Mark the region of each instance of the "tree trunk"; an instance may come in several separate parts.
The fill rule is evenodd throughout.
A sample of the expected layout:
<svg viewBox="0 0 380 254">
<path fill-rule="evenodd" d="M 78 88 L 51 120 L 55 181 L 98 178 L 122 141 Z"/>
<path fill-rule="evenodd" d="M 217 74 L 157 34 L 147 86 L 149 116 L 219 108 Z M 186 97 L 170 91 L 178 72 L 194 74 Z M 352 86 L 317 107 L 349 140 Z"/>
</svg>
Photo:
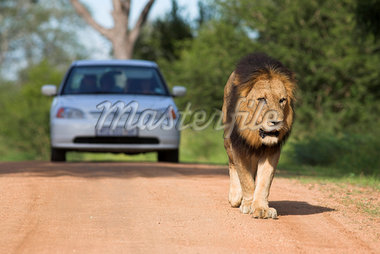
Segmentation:
<svg viewBox="0 0 380 254">
<path fill-rule="evenodd" d="M 136 42 L 142 27 L 145 23 L 149 12 L 155 0 L 149 0 L 146 4 L 144 8 L 141 12 L 137 21 L 135 25 L 132 29 L 128 29 L 131 0 L 112 0 L 113 4 L 113 8 L 112 15 L 114 22 L 114 27 L 110 29 L 105 28 L 97 23 L 83 4 L 80 3 L 79 0 L 70 0 L 77 13 L 91 26 L 106 38 L 111 41 L 113 48 L 113 57 L 117 59 L 129 59 L 133 57 L 134 46 Z"/>
<path fill-rule="evenodd" d="M 135 42 L 131 43 L 133 42 L 129 42 L 126 46 L 126 55 L 128 56 L 127 59 L 129 59 L 133 57 L 134 48 Z"/>
<path fill-rule="evenodd" d="M 128 59 L 132 58 L 132 54 L 128 54 L 127 50 L 126 49 L 128 46 L 128 38 L 126 37 L 116 37 L 111 41 L 113 46 L 113 57 L 117 59 Z"/>
</svg>

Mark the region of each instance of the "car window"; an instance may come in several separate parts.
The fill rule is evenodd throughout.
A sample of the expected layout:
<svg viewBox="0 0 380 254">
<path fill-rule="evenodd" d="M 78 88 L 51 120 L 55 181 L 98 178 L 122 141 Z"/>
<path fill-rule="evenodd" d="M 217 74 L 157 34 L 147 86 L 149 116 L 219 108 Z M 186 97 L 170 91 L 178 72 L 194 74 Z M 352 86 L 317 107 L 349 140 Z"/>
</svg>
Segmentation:
<svg viewBox="0 0 380 254">
<path fill-rule="evenodd" d="M 168 95 L 168 92 L 164 83 L 163 82 L 161 77 L 155 68 L 145 67 L 123 66 L 78 66 L 73 68 L 63 88 L 62 94 L 131 94 L 154 95 Z"/>
</svg>

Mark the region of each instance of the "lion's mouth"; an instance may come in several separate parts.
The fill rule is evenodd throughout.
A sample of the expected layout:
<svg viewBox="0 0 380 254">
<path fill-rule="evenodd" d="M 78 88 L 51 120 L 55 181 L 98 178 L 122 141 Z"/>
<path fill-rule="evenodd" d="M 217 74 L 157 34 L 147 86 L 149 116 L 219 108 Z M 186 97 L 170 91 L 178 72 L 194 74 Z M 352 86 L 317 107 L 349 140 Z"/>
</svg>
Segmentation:
<svg viewBox="0 0 380 254">
<path fill-rule="evenodd" d="M 267 132 L 262 129 L 259 129 L 259 134 L 261 138 L 265 138 L 266 136 L 277 137 L 279 136 L 279 131 L 275 131 Z"/>
</svg>

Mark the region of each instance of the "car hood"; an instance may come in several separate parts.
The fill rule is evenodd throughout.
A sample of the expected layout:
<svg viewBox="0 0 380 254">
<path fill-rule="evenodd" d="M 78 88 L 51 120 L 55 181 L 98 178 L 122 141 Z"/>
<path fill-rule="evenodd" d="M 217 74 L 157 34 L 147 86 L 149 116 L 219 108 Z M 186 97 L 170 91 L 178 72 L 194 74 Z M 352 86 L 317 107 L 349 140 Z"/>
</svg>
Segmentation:
<svg viewBox="0 0 380 254">
<path fill-rule="evenodd" d="M 106 95 L 65 95 L 56 97 L 53 103 L 53 106 L 58 107 L 68 107 L 80 109 L 87 112 L 98 112 L 102 110 L 96 107 L 102 103 L 109 102 L 112 104 L 122 101 L 126 105 L 131 102 L 134 101 L 138 103 L 138 111 L 142 111 L 146 109 L 159 109 L 166 108 L 172 106 L 176 111 L 176 108 L 172 97 L 166 96 L 139 95 Z"/>
</svg>

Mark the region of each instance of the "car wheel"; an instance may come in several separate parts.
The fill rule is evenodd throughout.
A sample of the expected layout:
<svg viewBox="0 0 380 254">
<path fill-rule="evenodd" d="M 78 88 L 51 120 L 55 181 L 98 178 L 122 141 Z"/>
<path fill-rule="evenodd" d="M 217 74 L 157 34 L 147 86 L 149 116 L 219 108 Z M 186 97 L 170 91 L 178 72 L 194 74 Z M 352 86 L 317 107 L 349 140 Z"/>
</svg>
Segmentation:
<svg viewBox="0 0 380 254">
<path fill-rule="evenodd" d="M 54 162 L 62 162 L 66 161 L 66 151 L 62 149 L 59 149 L 51 148 L 51 161 Z"/>
<path fill-rule="evenodd" d="M 171 162 L 178 163 L 179 161 L 179 150 L 177 149 L 173 149 L 175 150 L 171 150 L 159 151 L 158 154 L 158 161 L 161 162 Z"/>
</svg>

